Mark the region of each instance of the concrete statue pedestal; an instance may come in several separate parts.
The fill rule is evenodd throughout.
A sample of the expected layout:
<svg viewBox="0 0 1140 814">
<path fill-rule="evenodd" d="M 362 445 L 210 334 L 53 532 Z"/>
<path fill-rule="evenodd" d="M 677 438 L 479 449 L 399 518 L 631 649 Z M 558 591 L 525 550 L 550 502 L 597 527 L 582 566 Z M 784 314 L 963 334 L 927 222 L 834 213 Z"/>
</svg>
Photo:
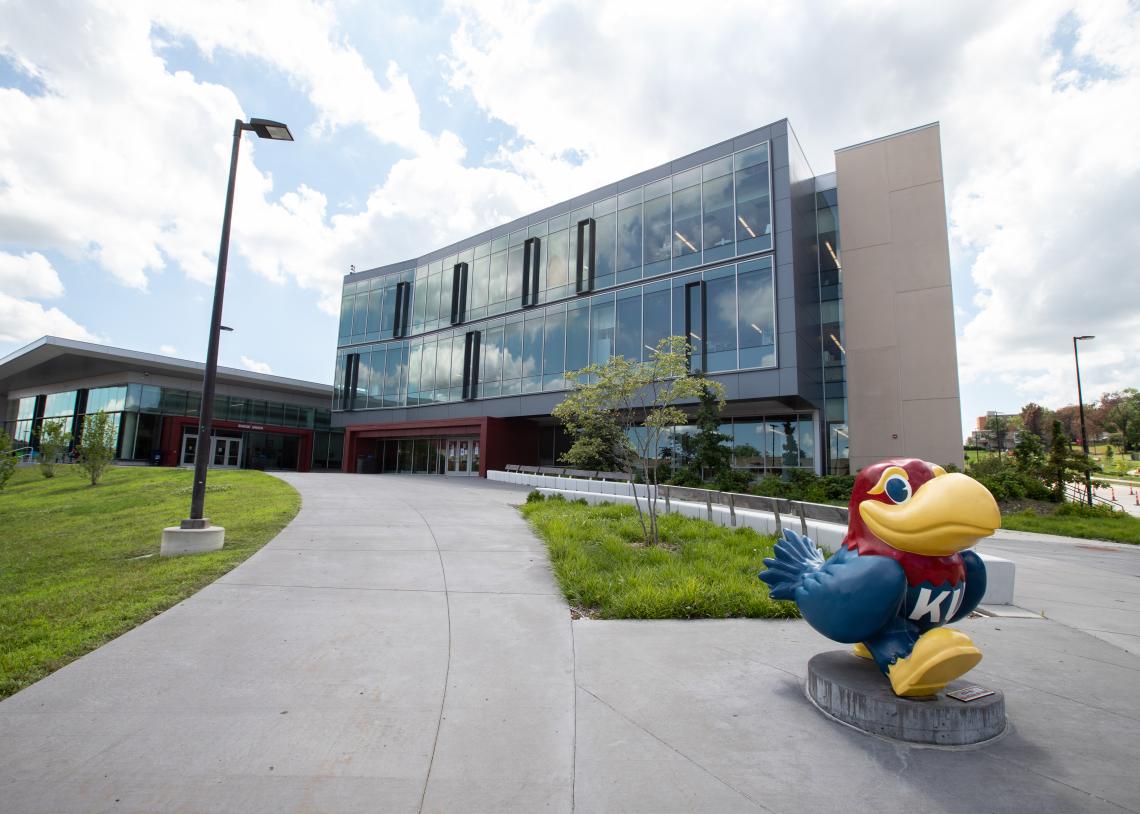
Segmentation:
<svg viewBox="0 0 1140 814">
<path fill-rule="evenodd" d="M 912 743 L 948 746 L 961 746 L 985 742 L 1002 734 L 1006 727 L 1003 692 L 989 688 L 993 694 L 967 702 L 948 697 L 944 693 L 973 685 L 969 680 L 958 680 L 950 683 L 943 694 L 921 698 L 899 697 L 894 694 L 889 682 L 872 661 L 857 657 L 849 651 L 832 651 L 815 655 L 809 662 L 806 692 L 810 700 L 828 716 L 868 733 Z"/>
<path fill-rule="evenodd" d="M 189 528 L 180 526 L 164 528 L 160 549 L 160 555 L 164 557 L 198 553 L 217 550 L 224 548 L 224 527 L 210 525 L 209 520 L 205 518 L 204 522 L 198 521 L 199 527 Z"/>
</svg>

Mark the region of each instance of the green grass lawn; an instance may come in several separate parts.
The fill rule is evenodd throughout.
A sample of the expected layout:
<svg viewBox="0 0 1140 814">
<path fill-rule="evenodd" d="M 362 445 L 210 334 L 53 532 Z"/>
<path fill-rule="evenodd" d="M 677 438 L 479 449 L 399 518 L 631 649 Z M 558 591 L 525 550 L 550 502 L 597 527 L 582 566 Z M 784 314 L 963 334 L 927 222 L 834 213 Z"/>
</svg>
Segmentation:
<svg viewBox="0 0 1140 814">
<path fill-rule="evenodd" d="M 1028 508 L 1013 514 L 1003 515 L 1002 526 L 1007 529 L 1082 538 L 1104 540 L 1135 544 L 1140 544 L 1140 520 L 1120 512 L 1105 516 L 1091 517 L 1053 514 L 1041 515 Z"/>
<path fill-rule="evenodd" d="M 599 618 L 710 618 L 743 617 L 791 618 L 799 616 L 794 603 L 769 599 L 767 586 L 757 578 L 764 556 L 771 556 L 774 539 L 745 528 L 730 529 L 673 514 L 659 516 L 661 546 L 646 548 L 634 507 L 609 504 L 592 506 L 555 499 L 524 504 L 521 510 L 547 544 L 555 574 L 569 603 L 582 613 Z"/>
<path fill-rule="evenodd" d="M 300 509 L 300 497 L 290 485 L 256 471 L 210 472 L 205 511 L 214 523 L 226 527 L 225 547 L 220 551 L 175 558 L 158 557 L 162 528 L 175 525 L 188 513 L 193 471 L 167 468 L 110 467 L 100 484 L 92 488 L 77 467 L 59 466 L 55 478 L 43 479 L 37 468 L 21 467 L 0 495 L 0 699 L 11 694 L 165 610 L 226 573 L 271 539 Z"/>
</svg>

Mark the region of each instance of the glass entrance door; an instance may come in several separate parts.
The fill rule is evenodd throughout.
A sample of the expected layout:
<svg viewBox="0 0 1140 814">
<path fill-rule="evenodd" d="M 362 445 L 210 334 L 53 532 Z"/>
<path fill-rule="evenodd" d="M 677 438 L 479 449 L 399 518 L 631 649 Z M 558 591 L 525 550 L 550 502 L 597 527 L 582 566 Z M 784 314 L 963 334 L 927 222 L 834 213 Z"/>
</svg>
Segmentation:
<svg viewBox="0 0 1140 814">
<path fill-rule="evenodd" d="M 447 439 L 446 444 L 446 475 L 467 476 L 478 475 L 479 467 L 479 439 Z"/>
<path fill-rule="evenodd" d="M 220 438 L 214 437 L 213 442 L 214 455 L 210 465 L 219 468 L 237 468 L 240 462 L 241 444 L 241 439 L 229 438 Z"/>
<path fill-rule="evenodd" d="M 241 464 L 242 439 L 237 438 L 218 437 L 214 436 L 209 450 L 211 454 L 209 461 L 210 468 L 239 468 Z M 181 466 L 194 466 L 197 452 L 197 434 L 186 434 L 183 438 L 180 460 Z"/>
</svg>

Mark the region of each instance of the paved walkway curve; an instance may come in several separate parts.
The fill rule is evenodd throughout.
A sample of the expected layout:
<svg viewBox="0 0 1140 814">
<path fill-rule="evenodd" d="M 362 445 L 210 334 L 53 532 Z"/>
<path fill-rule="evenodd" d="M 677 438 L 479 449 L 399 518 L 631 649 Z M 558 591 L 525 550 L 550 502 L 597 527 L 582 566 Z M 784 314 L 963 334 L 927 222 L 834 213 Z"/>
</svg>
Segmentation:
<svg viewBox="0 0 1140 814">
<path fill-rule="evenodd" d="M 1018 562 L 1018 602 L 1048 612 L 1034 618 L 974 618 L 960 623 L 986 654 L 971 680 L 1004 690 L 1011 728 L 1006 737 L 980 750 L 949 751 L 907 746 L 848 730 L 821 715 L 804 696 L 804 672 L 810 656 L 836 647 L 799 620 L 573 621 L 554 584 L 544 549 L 513 508 L 526 488 L 424 476 L 290 475 L 281 476 L 302 490 L 303 511 L 279 536 L 239 568 L 174 608 L 0 704 L 0 812 L 506 812 L 787 814 L 848 810 L 1061 814 L 1140 811 L 1140 710 L 1134 700 L 1140 665 L 1134 647 L 1140 548 L 1004 536 L 986 544 Z"/>
<path fill-rule="evenodd" d="M 252 812 L 322 811 L 353 812 L 568 811 L 572 810 L 574 718 L 573 661 L 569 612 L 554 583 L 544 549 L 513 507 L 526 493 L 516 487 L 425 477 L 284 474 L 302 492 L 303 510 L 281 534 L 244 564 L 174 608 L 0 704 L 0 810 L 9 812 L 183 811 Z"/>
</svg>

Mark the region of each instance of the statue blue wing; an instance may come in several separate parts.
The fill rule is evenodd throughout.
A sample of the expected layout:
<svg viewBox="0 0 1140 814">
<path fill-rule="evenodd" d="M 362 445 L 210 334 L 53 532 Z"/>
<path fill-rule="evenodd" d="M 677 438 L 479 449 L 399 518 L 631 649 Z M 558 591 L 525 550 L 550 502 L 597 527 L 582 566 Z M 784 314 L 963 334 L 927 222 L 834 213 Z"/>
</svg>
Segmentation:
<svg viewBox="0 0 1140 814">
<path fill-rule="evenodd" d="M 834 640 L 845 643 L 861 642 L 872 637 L 884 628 L 890 620 L 898 614 L 906 596 L 906 579 L 902 566 L 891 558 L 880 556 L 859 556 L 856 552 L 842 548 L 820 568 L 804 575 L 793 596 L 803 616 L 817 631 Z"/>
<path fill-rule="evenodd" d="M 950 624 L 968 616 L 979 604 L 986 590 L 987 582 L 987 575 L 984 563 L 976 552 L 969 550 L 964 550 L 961 555 L 965 569 L 965 595 L 953 617 L 945 623 Z"/>
<path fill-rule="evenodd" d="M 815 572 L 824 565 L 824 557 L 820 550 L 809 537 L 802 536 L 789 529 L 784 529 L 782 539 L 778 540 L 774 547 L 775 558 L 764 558 L 766 570 L 760 573 L 759 578 L 769 586 L 771 597 L 775 599 L 794 599 L 796 590 L 801 586 L 805 575 Z"/>
</svg>

